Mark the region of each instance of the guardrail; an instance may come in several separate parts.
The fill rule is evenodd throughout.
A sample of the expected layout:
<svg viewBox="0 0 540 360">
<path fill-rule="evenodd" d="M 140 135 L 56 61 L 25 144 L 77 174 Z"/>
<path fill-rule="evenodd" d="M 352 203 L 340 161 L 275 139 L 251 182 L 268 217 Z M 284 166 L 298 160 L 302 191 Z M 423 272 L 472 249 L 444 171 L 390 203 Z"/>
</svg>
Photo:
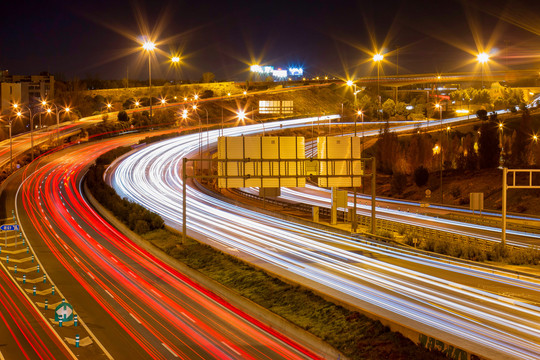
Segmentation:
<svg viewBox="0 0 540 360">
<path fill-rule="evenodd" d="M 429 228 L 416 225 L 406 224 L 389 220 L 376 218 L 376 229 L 402 234 L 406 233 L 413 234 L 417 240 L 417 244 L 423 241 L 436 240 L 457 241 L 485 251 L 489 251 L 499 243 L 473 236 L 465 235 L 450 231 Z M 287 202 L 271 198 L 264 198 L 257 195 L 236 189 L 228 189 L 232 192 L 240 196 L 254 200 L 268 203 L 288 209 L 294 210 L 308 214 L 312 213 L 313 206 L 308 204 Z M 369 228 L 371 223 L 371 217 L 365 215 L 357 214 L 357 225 Z M 324 207 L 319 207 L 319 216 L 322 218 L 330 219 L 330 208 Z M 347 214 L 341 210 L 339 215 L 340 221 L 345 221 Z M 506 246 L 513 250 L 520 248 L 510 245 Z"/>
</svg>

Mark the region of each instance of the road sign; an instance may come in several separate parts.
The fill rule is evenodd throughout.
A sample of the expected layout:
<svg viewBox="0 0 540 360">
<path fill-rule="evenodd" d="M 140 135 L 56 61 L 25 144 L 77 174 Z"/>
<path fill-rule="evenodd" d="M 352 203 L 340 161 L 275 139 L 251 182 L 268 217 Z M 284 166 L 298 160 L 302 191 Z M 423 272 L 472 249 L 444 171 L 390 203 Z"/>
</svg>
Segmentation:
<svg viewBox="0 0 540 360">
<path fill-rule="evenodd" d="M 0 230 L 5 231 L 19 231 L 19 225 L 7 225 L 5 224 L 0 226 Z"/>
<path fill-rule="evenodd" d="M 73 316 L 74 314 L 72 305 L 68 303 L 61 303 L 56 307 L 55 312 L 55 321 L 57 321 L 61 320 L 64 322 L 73 320 Z"/>
</svg>

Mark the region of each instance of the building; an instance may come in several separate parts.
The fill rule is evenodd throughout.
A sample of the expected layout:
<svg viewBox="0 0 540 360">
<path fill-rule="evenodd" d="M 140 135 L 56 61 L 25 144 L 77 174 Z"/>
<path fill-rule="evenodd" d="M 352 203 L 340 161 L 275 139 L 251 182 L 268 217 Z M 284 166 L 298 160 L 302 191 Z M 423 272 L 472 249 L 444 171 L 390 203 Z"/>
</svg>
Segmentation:
<svg viewBox="0 0 540 360">
<path fill-rule="evenodd" d="M 40 75 L 9 75 L 8 71 L 0 71 L 0 113 L 5 113 L 9 112 L 13 103 L 32 105 L 36 104 L 42 99 L 54 99 L 54 77 L 47 73 L 43 73 Z"/>
</svg>

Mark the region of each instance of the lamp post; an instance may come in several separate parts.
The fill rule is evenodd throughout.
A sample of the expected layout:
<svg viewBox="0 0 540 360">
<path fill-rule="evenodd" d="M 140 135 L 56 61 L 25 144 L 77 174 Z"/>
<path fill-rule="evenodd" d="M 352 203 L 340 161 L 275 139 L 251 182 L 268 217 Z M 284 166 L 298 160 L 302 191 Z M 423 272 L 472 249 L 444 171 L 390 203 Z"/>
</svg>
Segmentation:
<svg viewBox="0 0 540 360">
<path fill-rule="evenodd" d="M 443 157 L 442 136 L 443 127 L 442 116 L 442 106 L 438 103 L 434 106 L 439 110 L 440 120 L 440 131 L 439 135 L 440 149 L 440 178 L 441 198 L 441 203 L 443 203 Z"/>
<path fill-rule="evenodd" d="M 16 119 L 12 117 L 9 119 L 8 120 L 9 129 L 10 145 L 10 167 L 12 173 L 13 171 L 13 157 L 12 138 L 12 122 Z M 17 111 L 16 113 L 16 117 L 19 118 L 22 116 L 22 112 L 21 111 Z M 17 106 L 13 106 L 16 108 L 17 108 Z"/>
<path fill-rule="evenodd" d="M 479 54 L 478 53 L 477 58 L 478 61 L 481 65 L 481 74 L 482 90 L 484 87 L 484 68 L 485 64 L 489 61 L 489 54 L 483 52 Z"/>
<path fill-rule="evenodd" d="M 380 63 L 383 59 L 385 57 L 381 54 L 379 53 L 374 55 L 373 59 L 377 64 L 377 102 L 378 106 L 377 111 L 377 119 L 381 118 L 380 117 L 381 98 L 380 97 Z"/>
<path fill-rule="evenodd" d="M 501 170 L 504 166 L 504 160 L 503 156 L 504 152 L 503 133 L 504 126 L 502 122 L 500 122 L 498 126 L 499 132 L 500 153 L 499 163 L 499 167 Z"/>
<path fill-rule="evenodd" d="M 356 107 L 357 99 L 356 100 L 357 89 L 356 84 L 351 80 L 347 80 L 346 84 L 350 87 L 352 87 L 354 86 L 353 94 L 354 96 L 354 104 Z"/>
<path fill-rule="evenodd" d="M 33 136 L 34 124 L 33 120 L 35 116 L 39 114 L 41 117 L 41 113 L 43 112 L 39 112 L 37 113 L 36 113 L 32 116 L 31 117 L 30 123 L 31 127 L 31 133 L 30 131 L 31 137 L 31 161 L 35 160 L 34 159 L 34 145 Z"/>
<path fill-rule="evenodd" d="M 21 106 L 23 105 L 20 106 L 22 110 L 22 108 L 26 108 L 28 110 L 29 114 L 30 125 L 31 145 L 31 157 L 32 161 L 34 160 L 33 143 L 33 117 L 39 113 L 35 113 L 33 116 L 32 113 L 31 108 L 27 106 Z M 17 114 L 18 118 L 22 116 L 22 112 L 20 110 Z M 18 104 L 15 104 L 12 106 L 16 109 L 20 108 Z"/>
<path fill-rule="evenodd" d="M 59 137 L 59 119 L 60 111 L 57 106 L 57 105 L 53 103 L 51 106 L 55 106 L 54 107 L 56 111 L 57 127 L 57 141 L 58 145 L 60 144 Z M 65 107 L 64 110 L 64 112 L 68 113 L 70 112 L 70 108 L 69 107 Z M 47 113 L 49 113 L 49 114 L 53 111 L 50 109 L 51 108 L 47 109 Z"/>
<path fill-rule="evenodd" d="M 151 87 L 152 89 L 151 80 L 151 54 L 154 50 L 156 47 L 155 43 L 149 40 L 145 42 L 144 42 L 143 46 L 142 46 L 144 50 L 148 52 L 148 56 L 149 82 L 149 88 L 150 114 L 150 118 L 152 118 L 152 96 Z"/>
<path fill-rule="evenodd" d="M 364 121 L 364 114 L 362 110 L 358 110 L 357 115 L 360 116 L 361 116 L 361 130 L 362 134 L 361 139 L 361 155 L 363 152 L 363 147 L 364 129 L 364 125 L 363 127 Z M 355 137 L 356 135 L 356 118 L 355 120 Z"/>
<path fill-rule="evenodd" d="M 195 103 L 192 107 L 193 110 L 197 115 L 199 123 L 199 155 L 201 166 L 202 169 L 202 125 L 200 117 L 197 111 L 198 108 L 196 104 Z"/>
<path fill-rule="evenodd" d="M 178 74 L 177 69 L 180 64 L 180 57 L 176 55 L 172 55 L 174 56 L 171 56 L 170 60 L 172 64 L 176 71 L 175 72 L 177 76 Z M 178 80 L 176 80 L 175 83 L 178 83 Z"/>
<path fill-rule="evenodd" d="M 60 145 L 60 110 L 58 110 L 58 106 L 55 105 L 57 104 L 52 104 L 56 110 L 56 141 L 58 144 L 59 147 Z M 69 113 L 69 107 L 65 107 L 67 108 L 64 108 L 64 112 Z"/>
</svg>

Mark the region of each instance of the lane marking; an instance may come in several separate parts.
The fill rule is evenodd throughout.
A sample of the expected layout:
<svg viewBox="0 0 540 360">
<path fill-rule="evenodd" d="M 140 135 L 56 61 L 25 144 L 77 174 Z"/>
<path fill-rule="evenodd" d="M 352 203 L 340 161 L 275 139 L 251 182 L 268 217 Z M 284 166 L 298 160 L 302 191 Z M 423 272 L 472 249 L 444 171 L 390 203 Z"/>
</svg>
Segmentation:
<svg viewBox="0 0 540 360">
<path fill-rule="evenodd" d="M 88 270 L 87 273 L 94 281 L 95 279 L 95 278 Z"/>
<path fill-rule="evenodd" d="M 138 321 L 140 320 L 131 313 L 129 313 L 130 315 L 137 323 L 142 324 L 141 321 Z"/>
<path fill-rule="evenodd" d="M 107 290 L 104 291 L 110 296 L 110 297 L 114 299 L 114 296 Z"/>
<path fill-rule="evenodd" d="M 242 355 L 239 352 L 223 341 L 220 342 L 224 345 L 239 356 Z"/>
<path fill-rule="evenodd" d="M 173 356 L 178 358 L 179 356 L 170 348 L 164 343 L 161 344 L 164 346 L 172 355 L 173 353 Z"/>
<path fill-rule="evenodd" d="M 181 312 L 181 314 L 194 323 L 196 323 L 196 321 L 192 318 L 183 312 Z"/>
</svg>

